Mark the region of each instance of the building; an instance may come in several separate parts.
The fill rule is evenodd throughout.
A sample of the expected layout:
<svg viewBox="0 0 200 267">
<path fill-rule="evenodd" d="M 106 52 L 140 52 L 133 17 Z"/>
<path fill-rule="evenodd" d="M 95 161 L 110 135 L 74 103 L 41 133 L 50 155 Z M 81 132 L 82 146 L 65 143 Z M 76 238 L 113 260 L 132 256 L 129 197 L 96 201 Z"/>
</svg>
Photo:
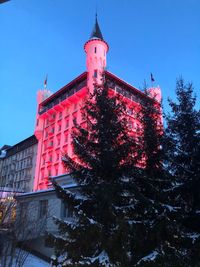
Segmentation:
<svg viewBox="0 0 200 267">
<path fill-rule="evenodd" d="M 16 224 L 19 225 L 19 230 L 17 238 L 19 242 L 24 242 L 29 250 L 30 249 L 40 255 L 45 256 L 50 259 L 50 258 L 53 253 L 53 248 L 48 246 L 46 243 L 46 233 L 52 233 L 56 234 L 58 230 L 53 218 L 68 219 L 68 220 L 72 217 L 72 213 L 70 209 L 57 196 L 54 188 L 50 188 L 45 190 L 38 190 L 34 192 L 29 192 L 22 194 L 16 196 L 17 204 L 17 215 Z M 74 182 L 71 176 L 66 174 L 50 178 L 53 179 L 64 188 L 72 192 L 76 192 L 77 186 Z M 20 230 L 21 224 L 22 228 Z"/>
<path fill-rule="evenodd" d="M 86 72 L 81 74 L 65 86 L 53 94 L 49 91 L 45 89 L 38 92 L 38 108 L 36 118 L 35 135 L 38 140 L 38 146 L 36 166 L 34 186 L 34 190 L 39 190 L 48 188 L 50 186 L 49 177 L 64 174 L 65 170 L 62 164 L 61 158 L 63 153 L 68 153 L 69 156 L 74 157 L 71 145 L 71 138 L 70 134 L 73 127 L 74 121 L 84 125 L 84 122 L 81 115 L 81 109 L 84 105 L 84 102 L 87 97 L 89 92 L 92 92 L 94 85 L 94 81 L 98 84 L 102 84 L 102 74 L 103 72 L 108 82 L 109 88 L 114 92 L 123 95 L 127 103 L 127 115 L 129 118 L 129 127 L 133 129 L 133 131 L 140 127 L 140 123 L 135 116 L 139 107 L 143 102 L 146 97 L 146 95 L 131 85 L 127 83 L 110 72 L 106 71 L 106 58 L 109 47 L 106 41 L 104 40 L 96 17 L 94 29 L 89 40 L 85 43 L 84 48 L 86 55 Z M 161 97 L 160 87 L 149 89 L 151 95 L 155 97 L 157 101 L 160 101 Z"/>
<path fill-rule="evenodd" d="M 52 216 L 63 219 L 71 217 L 70 209 L 63 204 L 61 200 L 57 198 L 54 188 L 51 188 L 51 179 L 55 179 L 58 184 L 73 192 L 77 191 L 77 186 L 69 175 L 65 174 L 65 170 L 62 163 L 62 154 L 66 153 L 73 158 L 75 158 L 71 145 L 71 132 L 74 126 L 75 121 L 84 126 L 85 123 L 82 117 L 81 110 L 89 93 L 93 91 L 94 87 L 93 83 L 102 84 L 102 74 L 104 74 L 109 88 L 113 94 L 119 94 L 123 96 L 127 104 L 127 113 L 129 128 L 135 133 L 138 128 L 140 128 L 140 123 L 136 115 L 147 96 L 135 87 L 129 84 L 110 72 L 106 71 L 106 58 L 109 48 L 108 44 L 104 40 L 96 18 L 94 29 L 89 40 L 85 43 L 84 48 L 86 55 L 86 71 L 81 74 L 54 94 L 45 88 L 39 91 L 37 99 L 38 104 L 36 118 L 35 135 L 26 139 L 12 147 L 4 147 L 1 152 L 0 159 L 0 180 L 4 186 L 18 188 L 27 193 L 16 195 L 17 205 L 17 223 L 23 227 L 24 231 L 20 231 L 17 237 L 18 241 L 27 241 L 29 246 L 32 249 L 49 257 L 52 255 L 52 248 L 47 248 L 45 242 L 45 232 L 51 232 L 56 233 L 57 229 Z M 161 98 L 160 88 L 149 88 L 150 95 L 160 102 Z"/>
<path fill-rule="evenodd" d="M 28 138 L 18 143 L 13 146 L 5 146 L 1 148 L 0 153 L 0 188 L 7 192 L 13 191 L 16 192 L 28 192 L 33 190 L 33 186 L 35 171 L 36 157 L 37 149 L 37 145 L 38 141 L 34 135 L 33 135 Z"/>
</svg>

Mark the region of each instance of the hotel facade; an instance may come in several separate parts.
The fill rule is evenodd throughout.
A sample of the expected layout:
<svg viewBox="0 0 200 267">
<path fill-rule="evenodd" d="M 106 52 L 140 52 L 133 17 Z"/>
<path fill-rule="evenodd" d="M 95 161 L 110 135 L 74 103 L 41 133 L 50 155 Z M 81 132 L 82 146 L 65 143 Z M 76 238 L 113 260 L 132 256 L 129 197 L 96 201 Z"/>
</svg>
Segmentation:
<svg viewBox="0 0 200 267">
<path fill-rule="evenodd" d="M 66 171 L 62 163 L 62 155 L 66 153 L 71 157 L 75 158 L 71 144 L 71 134 L 75 121 L 83 126 L 84 126 L 81 110 L 89 93 L 93 91 L 94 87 L 94 82 L 101 86 L 102 82 L 102 75 L 103 73 L 107 82 L 109 89 L 116 93 L 122 95 L 127 105 L 127 114 L 129 127 L 134 131 L 141 125 L 137 117 L 137 112 L 147 96 L 142 92 L 133 86 L 129 84 L 110 72 L 106 71 L 106 60 L 109 47 L 107 43 L 103 38 L 98 22 L 96 17 L 95 25 L 90 38 L 85 44 L 84 48 L 86 55 L 86 71 L 81 74 L 54 94 L 46 89 L 39 91 L 37 100 L 38 104 L 38 108 L 36 118 L 35 135 L 38 140 L 38 145 L 36 167 L 35 173 L 34 190 L 46 189 L 50 186 L 49 177 L 64 174 Z M 155 97 L 156 101 L 160 102 L 161 98 L 161 92 L 159 87 L 149 89 L 150 96 Z"/>
</svg>

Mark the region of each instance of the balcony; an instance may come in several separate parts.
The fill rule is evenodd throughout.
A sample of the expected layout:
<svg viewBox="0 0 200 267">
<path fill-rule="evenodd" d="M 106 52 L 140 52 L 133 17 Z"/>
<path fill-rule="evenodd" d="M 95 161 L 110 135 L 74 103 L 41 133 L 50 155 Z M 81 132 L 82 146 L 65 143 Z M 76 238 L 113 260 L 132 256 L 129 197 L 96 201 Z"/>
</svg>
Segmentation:
<svg viewBox="0 0 200 267">
<path fill-rule="evenodd" d="M 53 114 L 49 117 L 49 122 L 51 122 L 55 121 L 56 116 L 57 115 Z"/>
<path fill-rule="evenodd" d="M 50 141 L 47 145 L 47 149 L 49 149 L 53 148 L 53 141 Z"/>
<path fill-rule="evenodd" d="M 45 162 L 47 166 L 51 165 L 52 164 L 52 160 L 48 159 L 50 160 L 48 160 Z"/>
<path fill-rule="evenodd" d="M 54 133 L 54 128 L 53 128 L 48 132 L 49 136 L 52 136 Z"/>
<path fill-rule="evenodd" d="M 45 106 L 41 106 L 40 109 L 39 113 L 40 115 L 46 112 L 50 109 L 54 107 L 56 109 L 60 111 L 61 111 L 63 107 L 59 109 L 59 104 L 65 100 L 69 99 L 72 95 L 74 95 L 79 91 L 85 87 L 86 87 L 87 83 L 87 80 L 85 79 L 77 85 L 75 85 L 69 88 L 66 89 L 68 90 L 59 95 L 54 97 L 54 98 L 46 103 Z"/>
</svg>

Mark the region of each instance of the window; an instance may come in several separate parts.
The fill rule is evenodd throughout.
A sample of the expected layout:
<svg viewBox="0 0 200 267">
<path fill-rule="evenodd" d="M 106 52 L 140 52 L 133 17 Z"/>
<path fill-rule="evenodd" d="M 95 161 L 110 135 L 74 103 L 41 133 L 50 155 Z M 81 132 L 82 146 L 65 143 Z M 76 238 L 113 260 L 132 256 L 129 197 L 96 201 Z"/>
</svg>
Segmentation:
<svg viewBox="0 0 200 267">
<path fill-rule="evenodd" d="M 97 78 L 97 70 L 94 70 L 94 78 Z"/>
<path fill-rule="evenodd" d="M 16 207 L 12 207 L 11 212 L 11 221 L 14 222 L 16 218 Z"/>
<path fill-rule="evenodd" d="M 39 211 L 38 216 L 39 218 L 43 218 L 47 216 L 48 206 L 48 200 L 42 200 L 40 201 L 39 202 Z"/>
<path fill-rule="evenodd" d="M 74 215 L 71 205 L 70 207 L 68 203 L 66 203 L 62 202 L 61 213 L 62 211 L 62 217 L 61 215 L 62 218 L 73 217 Z"/>
<path fill-rule="evenodd" d="M 129 115 L 133 115 L 133 109 L 131 108 L 127 108 L 127 114 Z"/>
<path fill-rule="evenodd" d="M 66 128 L 70 127 L 69 126 L 69 120 L 66 120 Z"/>
<path fill-rule="evenodd" d="M 4 217 L 3 210 L 0 210 L 0 222 L 4 221 L 3 220 L 3 215 Z"/>
<path fill-rule="evenodd" d="M 53 145 L 53 141 L 50 141 L 49 143 L 49 147 L 52 147 Z"/>
<path fill-rule="evenodd" d="M 94 50 L 95 54 L 97 51 L 97 47 L 95 47 Z"/>
<path fill-rule="evenodd" d="M 19 204 L 20 206 L 19 205 L 20 209 L 20 217 L 22 220 L 26 217 L 28 210 L 28 203 L 27 202 L 23 202 Z M 18 184 L 18 188 L 20 186 L 19 182 Z"/>
<path fill-rule="evenodd" d="M 131 129 L 133 128 L 133 123 L 130 119 L 128 122 L 128 128 Z"/>
<path fill-rule="evenodd" d="M 49 168 L 48 172 L 48 176 L 51 176 L 51 170 Z"/>
<path fill-rule="evenodd" d="M 77 119 L 74 115 L 73 120 L 73 121 L 74 126 L 77 122 Z"/>
<path fill-rule="evenodd" d="M 54 131 L 54 127 L 51 128 L 51 132 L 53 135 Z"/>
</svg>

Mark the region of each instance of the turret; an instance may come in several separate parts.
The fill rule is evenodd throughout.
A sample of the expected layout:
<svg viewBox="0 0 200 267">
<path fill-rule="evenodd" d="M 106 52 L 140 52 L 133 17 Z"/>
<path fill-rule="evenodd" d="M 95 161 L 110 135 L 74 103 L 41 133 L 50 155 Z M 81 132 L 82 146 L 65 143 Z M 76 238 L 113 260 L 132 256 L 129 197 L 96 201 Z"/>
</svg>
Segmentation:
<svg viewBox="0 0 200 267">
<path fill-rule="evenodd" d="M 159 86 L 157 87 L 153 87 L 148 89 L 149 93 L 149 96 L 153 98 L 160 103 L 162 98 L 161 94 L 161 90 Z"/>
<path fill-rule="evenodd" d="M 88 78 L 87 85 L 90 91 L 92 91 L 94 82 L 98 84 L 102 84 L 102 74 L 106 67 L 106 56 L 109 48 L 108 44 L 104 41 L 103 36 L 100 29 L 97 18 L 97 14 L 96 16 L 95 25 L 89 40 L 85 43 L 84 48 L 84 49 L 86 53 L 86 65 L 88 74 Z"/>
<path fill-rule="evenodd" d="M 40 118 L 39 113 L 40 103 L 41 103 L 51 95 L 52 93 L 49 89 L 48 91 L 45 87 L 45 89 L 41 90 L 38 91 L 37 96 L 37 109 L 36 120 L 36 124 L 34 133 L 36 137 L 38 140 L 42 137 L 43 129 L 43 119 Z"/>
</svg>

